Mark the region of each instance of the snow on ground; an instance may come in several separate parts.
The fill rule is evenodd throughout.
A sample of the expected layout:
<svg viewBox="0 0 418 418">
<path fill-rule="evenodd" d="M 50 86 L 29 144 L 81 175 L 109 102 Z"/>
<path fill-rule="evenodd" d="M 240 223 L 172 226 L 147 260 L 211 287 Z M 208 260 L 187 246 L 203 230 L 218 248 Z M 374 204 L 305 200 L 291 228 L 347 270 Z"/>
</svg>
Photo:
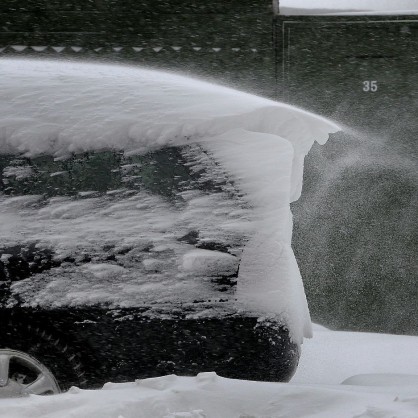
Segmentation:
<svg viewBox="0 0 418 418">
<path fill-rule="evenodd" d="M 418 418 L 418 337 L 330 331 L 316 326 L 314 338 L 303 345 L 303 352 L 300 367 L 291 383 L 250 382 L 223 378 L 211 372 L 202 373 L 193 377 L 180 377 L 173 375 L 120 384 L 107 383 L 102 390 L 81 390 L 73 387 L 68 393 L 49 397 L 32 395 L 26 398 L 0 400 L 0 418 L 253 418 Z"/>
<path fill-rule="evenodd" d="M 383 374 L 414 373 L 418 375 L 418 337 L 408 336 L 397 336 L 373 333 L 358 333 L 330 331 L 315 325 L 314 330 L 314 339 L 305 340 L 302 347 L 303 353 L 300 363 L 292 382 L 299 383 L 337 384 L 354 375 L 365 374 Z"/>
<path fill-rule="evenodd" d="M 365 14 L 365 12 L 368 14 L 418 14 L 418 0 L 337 0 L 279 0 L 280 9 L 280 13 L 285 15 L 322 14 L 331 14 L 335 13 L 340 14 Z"/>
</svg>

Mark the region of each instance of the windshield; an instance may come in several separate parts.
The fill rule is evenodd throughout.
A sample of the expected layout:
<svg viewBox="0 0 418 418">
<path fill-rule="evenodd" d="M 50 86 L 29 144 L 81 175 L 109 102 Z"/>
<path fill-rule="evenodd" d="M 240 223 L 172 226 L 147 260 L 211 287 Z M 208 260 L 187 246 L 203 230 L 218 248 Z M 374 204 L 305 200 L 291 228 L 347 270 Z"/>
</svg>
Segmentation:
<svg viewBox="0 0 418 418">
<path fill-rule="evenodd" d="M 2 190 L 0 196 L 0 211 L 8 220 L 8 227 L 1 230 L 1 255 L 6 272 L 15 283 L 11 289 L 16 298 L 28 304 L 52 306 L 105 304 L 109 306 L 140 306 L 148 303 L 185 302 L 224 297 L 234 291 L 240 257 L 251 215 L 250 207 L 239 195 L 239 190 L 205 150 L 199 145 L 180 147 L 170 147 L 140 155 L 127 156 L 115 151 L 93 152 L 75 155 L 65 160 L 55 160 L 50 156 L 24 158 L 13 155 L 4 155 L 0 157 Z M 19 259 L 19 267 L 16 271 L 14 259 Z"/>
</svg>

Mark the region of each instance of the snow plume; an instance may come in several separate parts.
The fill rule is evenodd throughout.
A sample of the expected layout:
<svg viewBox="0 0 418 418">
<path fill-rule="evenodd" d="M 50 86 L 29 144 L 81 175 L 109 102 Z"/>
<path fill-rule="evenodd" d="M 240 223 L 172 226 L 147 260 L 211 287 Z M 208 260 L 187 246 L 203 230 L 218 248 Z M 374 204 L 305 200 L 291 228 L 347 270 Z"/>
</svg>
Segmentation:
<svg viewBox="0 0 418 418">
<path fill-rule="evenodd" d="M 276 314 L 284 319 L 294 341 L 301 342 L 304 336 L 310 336 L 310 320 L 301 278 L 291 247 L 292 218 L 288 204 L 300 196 L 302 182 L 303 160 L 315 140 L 324 144 L 330 133 L 339 130 L 338 126 L 318 116 L 294 107 L 205 82 L 168 73 L 125 66 L 62 62 L 3 59 L 0 68 L 0 153 L 17 153 L 29 157 L 48 154 L 60 159 L 82 152 L 108 149 L 122 151 L 127 155 L 140 154 L 167 146 L 177 146 L 194 143 L 202 144 L 232 176 L 255 212 L 254 220 L 257 232 L 250 240 L 243 253 L 240 266 L 237 295 L 244 308 L 262 314 Z"/>
</svg>

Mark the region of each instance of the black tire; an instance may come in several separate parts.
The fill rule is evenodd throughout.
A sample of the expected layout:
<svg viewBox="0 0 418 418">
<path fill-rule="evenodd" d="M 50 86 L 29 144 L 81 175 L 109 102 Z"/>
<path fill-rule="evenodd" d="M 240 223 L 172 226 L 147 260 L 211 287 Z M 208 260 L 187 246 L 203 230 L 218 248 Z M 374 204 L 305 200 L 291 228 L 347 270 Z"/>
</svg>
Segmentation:
<svg viewBox="0 0 418 418">
<path fill-rule="evenodd" d="M 41 328 L 36 324 L 24 324 L 20 322 L 13 321 L 13 317 L 1 328 L 0 335 L 0 349 L 9 349 L 24 352 L 37 360 L 49 369 L 54 376 L 61 390 L 66 391 L 72 386 L 85 387 L 87 382 L 84 376 L 84 371 L 78 354 L 72 351 L 70 347 L 59 337 Z"/>
</svg>

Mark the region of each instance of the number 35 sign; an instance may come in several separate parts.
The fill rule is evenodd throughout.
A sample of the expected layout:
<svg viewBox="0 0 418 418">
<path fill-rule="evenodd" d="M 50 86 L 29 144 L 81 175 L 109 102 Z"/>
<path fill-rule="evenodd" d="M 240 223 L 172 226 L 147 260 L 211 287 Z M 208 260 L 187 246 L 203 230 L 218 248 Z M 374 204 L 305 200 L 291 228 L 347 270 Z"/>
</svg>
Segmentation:
<svg viewBox="0 0 418 418">
<path fill-rule="evenodd" d="M 378 90 L 378 86 L 377 81 L 365 80 L 367 81 L 363 81 L 363 91 L 366 92 L 375 92 Z"/>
</svg>

